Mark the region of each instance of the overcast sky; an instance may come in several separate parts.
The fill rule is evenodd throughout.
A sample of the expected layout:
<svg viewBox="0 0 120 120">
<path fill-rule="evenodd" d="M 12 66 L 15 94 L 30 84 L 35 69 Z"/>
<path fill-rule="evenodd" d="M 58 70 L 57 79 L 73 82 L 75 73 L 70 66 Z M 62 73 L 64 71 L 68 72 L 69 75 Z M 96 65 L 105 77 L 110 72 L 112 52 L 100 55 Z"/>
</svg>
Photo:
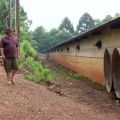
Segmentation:
<svg viewBox="0 0 120 120">
<path fill-rule="evenodd" d="M 41 26 L 42 26 L 48 31 L 52 28 L 57 28 L 60 24 L 63 19 L 63 18 L 67 16 L 71 21 L 73 24 L 75 28 L 78 23 L 79 19 L 85 12 L 91 13 L 90 14 L 94 19 L 97 18 L 103 19 L 105 16 L 109 14 L 113 16 L 116 14 L 114 13 L 120 13 L 120 0 L 20 0 L 21 5 L 23 6 L 28 15 L 28 18 L 33 21 L 31 28 L 33 31 L 36 27 Z"/>
</svg>

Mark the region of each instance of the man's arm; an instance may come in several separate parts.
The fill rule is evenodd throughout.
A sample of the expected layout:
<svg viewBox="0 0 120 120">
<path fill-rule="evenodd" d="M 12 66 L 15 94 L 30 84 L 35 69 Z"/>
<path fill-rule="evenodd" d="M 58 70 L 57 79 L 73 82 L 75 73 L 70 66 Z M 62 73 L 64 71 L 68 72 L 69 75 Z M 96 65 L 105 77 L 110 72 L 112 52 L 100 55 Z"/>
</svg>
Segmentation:
<svg viewBox="0 0 120 120">
<path fill-rule="evenodd" d="M 0 48 L 1 52 L 2 58 L 5 58 L 4 54 L 3 50 L 4 52 L 4 48 Z"/>
<path fill-rule="evenodd" d="M 17 45 L 16 43 L 17 51 L 17 56 L 19 59 L 20 55 L 20 49 L 19 44 L 19 40 L 17 38 Z"/>
<path fill-rule="evenodd" d="M 20 55 L 20 49 L 21 48 L 17 47 L 17 56 L 19 59 Z"/>
<path fill-rule="evenodd" d="M 1 55 L 3 59 L 5 58 L 4 51 L 3 38 L 0 42 L 0 49 Z"/>
</svg>

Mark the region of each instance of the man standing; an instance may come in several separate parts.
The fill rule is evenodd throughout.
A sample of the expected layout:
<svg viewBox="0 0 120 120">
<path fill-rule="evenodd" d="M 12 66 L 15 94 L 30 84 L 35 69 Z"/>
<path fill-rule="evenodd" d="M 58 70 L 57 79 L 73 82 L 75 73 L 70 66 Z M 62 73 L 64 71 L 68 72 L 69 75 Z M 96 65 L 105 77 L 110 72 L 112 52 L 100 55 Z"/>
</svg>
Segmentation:
<svg viewBox="0 0 120 120">
<path fill-rule="evenodd" d="M 7 34 L 1 39 L 0 45 L 2 58 L 4 62 L 4 65 L 7 76 L 8 84 L 14 84 L 14 77 L 18 69 L 18 65 L 19 49 L 19 44 L 17 39 L 13 34 L 13 30 L 10 28 L 8 28 L 5 33 Z"/>
</svg>

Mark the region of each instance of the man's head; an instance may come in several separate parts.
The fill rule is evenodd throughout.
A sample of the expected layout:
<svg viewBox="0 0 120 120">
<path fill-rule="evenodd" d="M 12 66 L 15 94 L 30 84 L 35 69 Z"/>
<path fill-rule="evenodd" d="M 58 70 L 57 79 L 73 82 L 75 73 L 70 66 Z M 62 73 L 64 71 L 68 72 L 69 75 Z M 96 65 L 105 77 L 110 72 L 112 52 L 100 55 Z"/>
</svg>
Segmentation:
<svg viewBox="0 0 120 120">
<path fill-rule="evenodd" d="M 13 29 L 12 28 L 8 28 L 5 30 L 5 34 L 9 36 L 13 36 Z"/>
</svg>

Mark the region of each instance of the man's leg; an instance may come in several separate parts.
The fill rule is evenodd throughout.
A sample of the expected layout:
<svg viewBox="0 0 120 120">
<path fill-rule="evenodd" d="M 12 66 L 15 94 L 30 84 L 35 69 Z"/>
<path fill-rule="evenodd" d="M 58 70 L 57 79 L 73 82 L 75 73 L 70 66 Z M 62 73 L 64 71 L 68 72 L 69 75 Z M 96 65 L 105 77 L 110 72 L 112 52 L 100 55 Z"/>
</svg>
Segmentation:
<svg viewBox="0 0 120 120">
<path fill-rule="evenodd" d="M 12 72 L 11 79 L 11 83 L 14 84 L 14 77 L 18 70 L 18 62 L 17 58 L 14 58 L 12 61 Z"/>
<path fill-rule="evenodd" d="M 5 74 L 7 74 L 7 80 L 10 81 L 11 77 L 11 72 Z"/>
<path fill-rule="evenodd" d="M 12 84 L 14 84 L 14 77 L 17 72 L 17 70 L 12 70 L 12 72 L 11 79 L 10 79 Z"/>
<path fill-rule="evenodd" d="M 7 78 L 8 83 L 6 84 L 8 84 L 12 83 L 10 82 L 12 73 L 11 72 L 11 61 L 10 60 L 6 58 L 5 60 L 4 58 L 4 67 L 6 72 Z"/>
<path fill-rule="evenodd" d="M 10 84 L 11 83 L 10 79 L 11 81 L 11 72 L 6 73 L 7 75 L 7 79 L 8 83 L 6 84 Z"/>
</svg>

